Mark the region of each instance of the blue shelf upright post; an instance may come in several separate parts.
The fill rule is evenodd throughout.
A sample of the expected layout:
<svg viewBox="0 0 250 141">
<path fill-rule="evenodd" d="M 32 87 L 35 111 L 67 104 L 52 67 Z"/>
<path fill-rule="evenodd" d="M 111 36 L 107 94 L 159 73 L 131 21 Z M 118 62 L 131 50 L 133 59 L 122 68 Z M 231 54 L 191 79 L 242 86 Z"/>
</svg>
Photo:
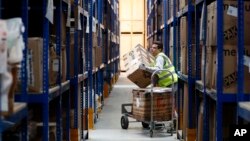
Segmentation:
<svg viewBox="0 0 250 141">
<path fill-rule="evenodd" d="M 88 78 L 84 80 L 84 86 L 85 90 L 83 91 L 85 91 L 84 96 L 84 126 L 85 124 L 84 128 L 85 128 L 84 130 L 86 131 L 86 135 L 85 135 L 84 139 L 88 139 L 89 121 L 89 78 Z M 87 78 L 89 75 L 89 65 L 90 65 L 89 61 L 91 61 L 89 54 L 89 33 L 90 31 L 88 26 L 89 24 L 89 17 L 86 16 L 86 25 L 85 40 L 84 46 L 85 50 L 85 67 L 86 71 L 84 72 L 87 72 Z M 85 8 L 88 12 L 89 10 L 89 3 L 88 1 L 90 0 L 85 0 Z M 92 48 L 91 49 L 92 51 Z"/>
<path fill-rule="evenodd" d="M 71 88 L 68 93 L 67 91 L 67 99 L 66 103 L 67 107 L 66 114 L 66 140 L 69 141 L 70 141 L 70 117 L 71 101 L 70 103 L 71 96 L 70 92 Z M 70 64 L 70 58 L 69 60 L 70 56 L 70 34 L 69 27 L 66 27 L 66 58 L 67 58 L 66 60 L 67 64 Z M 67 65 L 66 78 L 68 80 L 70 80 L 70 65 Z M 67 13 L 68 11 L 70 9 L 67 9 Z"/>
<path fill-rule="evenodd" d="M 102 48 L 102 65 L 105 61 L 105 56 L 104 58 L 105 51 L 103 41 L 104 41 L 103 32 L 104 29 L 100 28 L 100 37 L 99 35 L 100 39 L 99 37 L 100 41 L 99 39 L 100 42 L 99 42 Z M 103 4 L 102 0 L 99 0 L 99 10 L 98 8 L 99 12 L 99 17 L 98 15 L 99 23 L 102 24 L 103 24 L 103 15 L 104 11 L 103 8 Z M 100 89 L 101 93 L 102 94 L 100 100 L 101 98 L 101 103 L 105 102 L 104 101 L 103 92 L 104 79 L 103 75 L 104 71 L 104 68 L 102 68 L 101 71 L 100 76 L 101 74 L 100 78 L 101 82 L 100 87 L 102 88 Z"/>
<path fill-rule="evenodd" d="M 177 10 L 176 9 L 177 1 L 175 0 L 173 2 L 173 64 L 175 67 L 176 69 L 177 65 L 177 58 L 176 51 L 177 51 L 176 32 L 177 24 L 176 26 L 177 20 L 176 15 L 177 11 L 176 13 Z"/>
<path fill-rule="evenodd" d="M 103 47 L 101 43 L 101 33 L 102 35 L 101 26 L 100 28 L 102 21 L 101 23 L 102 19 L 102 1 L 100 0 L 98 0 L 98 4 L 96 5 L 98 5 L 97 9 L 98 13 L 97 17 L 98 21 L 98 38 L 97 36 L 98 40 L 98 47 L 104 48 Z M 101 76 L 102 72 L 103 72 L 101 68 L 99 66 L 99 69 L 97 73 L 97 93 L 99 97 L 103 96 L 99 93 L 103 93 L 102 92 L 101 86 L 103 86 L 102 80 L 103 78 Z"/>
<path fill-rule="evenodd" d="M 79 38 L 78 33 L 79 35 L 78 28 L 78 21 L 77 22 L 76 19 L 78 20 L 79 16 L 78 18 L 77 16 L 77 18 L 75 18 L 75 24 L 76 22 L 74 29 L 74 78 L 73 79 L 74 83 L 74 87 L 73 85 L 74 89 L 74 128 L 77 129 L 78 127 L 78 108 L 79 110 L 78 103 L 78 96 L 79 98 L 78 89 L 78 62 L 79 48 L 78 50 L 79 46 Z M 74 0 L 74 12 L 78 12 L 78 0 Z M 75 13 L 75 15 L 78 15 L 78 13 Z"/>
<path fill-rule="evenodd" d="M 25 98 L 21 100 L 23 101 L 26 101 L 27 99 L 27 75 L 26 71 L 27 73 L 26 67 L 27 69 L 27 62 L 26 60 L 27 56 L 27 52 L 28 36 L 28 0 L 23 0 L 22 3 L 22 19 L 25 29 L 24 33 L 23 34 L 23 38 L 25 47 L 23 51 L 23 58 L 24 58 L 21 63 L 21 72 L 22 88 L 22 98 Z"/>
<path fill-rule="evenodd" d="M 43 109 L 43 141 L 49 141 L 49 124 L 48 126 L 49 120 L 49 98 L 48 100 L 49 92 L 49 88 L 48 83 L 49 85 L 48 67 L 48 63 L 49 53 L 48 55 L 49 49 L 49 22 L 47 18 L 45 17 L 47 9 L 47 0 L 43 0 L 43 16 L 44 14 L 43 21 L 43 101 L 42 105 Z"/>
<path fill-rule="evenodd" d="M 164 51 L 166 55 L 168 51 L 167 49 L 168 47 L 169 42 L 168 44 L 168 39 L 166 38 L 168 38 L 167 34 L 168 36 L 167 30 L 168 32 L 167 17 L 167 11 L 166 13 L 167 9 L 167 0 L 163 0 L 163 9 L 164 13 L 161 14 L 163 14 L 163 18 L 164 22 L 163 20 L 164 27 L 163 32 L 163 39 Z"/>
<path fill-rule="evenodd" d="M 238 82 L 237 80 L 238 86 L 237 84 L 238 88 L 237 101 L 237 107 L 239 103 L 239 102 L 244 100 L 244 0 L 238 0 L 238 22 L 238 31 L 237 29 L 238 35 L 238 63 L 237 61 L 238 67 Z M 239 114 L 237 109 L 237 124 L 239 124 Z"/>
<path fill-rule="evenodd" d="M 81 51 L 80 68 L 79 70 L 82 75 L 84 75 L 85 70 L 84 67 L 85 63 L 84 65 L 85 60 L 82 60 L 86 57 L 82 56 L 86 53 L 82 53 L 86 50 L 82 47 L 86 46 L 84 44 L 84 32 L 85 34 L 84 27 L 84 13 L 81 13 L 79 19 L 80 17 L 80 23 L 77 23 L 82 27 L 80 31 L 80 49 Z M 84 81 L 83 79 L 80 83 L 80 114 L 81 122 L 79 123 L 80 125 L 80 137 L 83 141 L 85 140 L 84 133 L 84 111 L 83 113 L 84 107 L 84 94 L 85 96 L 84 89 Z M 79 6 L 82 7 L 84 10 L 84 6 L 82 2 L 82 5 Z"/>
<path fill-rule="evenodd" d="M 204 87 L 203 100 L 203 141 L 209 141 L 210 136 L 209 135 L 209 112 L 210 108 L 209 103 L 209 98 L 206 93 L 206 87 Z M 202 40 L 202 48 L 205 48 L 205 52 L 203 52 L 204 54 L 204 58 L 206 61 L 206 35 L 207 19 L 207 4 L 206 0 L 204 0 L 202 5 L 201 3 L 200 7 L 201 5 L 203 9 L 204 7 L 204 14 L 203 21 L 200 22 L 203 22 L 203 26 L 201 30 L 200 28 L 197 29 L 200 29 L 200 32 L 204 32 L 204 38 Z M 196 52 L 197 54 L 201 54 L 201 53 L 200 49 L 199 49 L 198 45 L 200 45 L 200 43 L 197 45 L 197 41 L 196 44 Z M 201 74 L 203 77 L 204 78 L 203 83 L 205 86 L 206 79 L 206 75 L 204 70 L 203 72 L 203 74 Z M 197 70 L 199 70 L 199 63 L 200 64 L 199 60 L 196 60 L 198 64 L 198 65 L 196 65 Z M 199 71 L 195 75 L 200 77 L 195 79 L 198 80 L 202 77 L 198 74 Z M 205 71 L 206 69 L 206 65 L 204 65 L 204 69 Z M 199 37 L 199 35 L 195 35 L 198 37 Z M 198 11 L 195 12 L 199 13 Z M 197 27 L 197 22 L 196 25 Z M 195 56 L 198 57 L 200 56 Z M 197 57 L 196 59 L 198 59 Z"/>
<path fill-rule="evenodd" d="M 192 37 L 192 30 L 193 32 L 192 26 L 193 22 L 192 24 L 193 19 L 192 14 L 192 1 L 190 0 L 188 2 L 188 11 L 187 15 L 188 29 L 188 104 L 188 116 L 189 114 L 188 120 L 189 118 L 188 124 L 188 128 L 194 128 L 193 113 L 193 100 L 194 94 L 193 96 L 194 86 L 194 81 L 193 70 L 192 59 L 194 59 L 192 55 L 193 50 Z"/>
<path fill-rule="evenodd" d="M 224 67 L 223 59 L 224 61 L 223 54 L 224 37 L 223 33 L 224 25 L 223 26 L 224 20 L 223 22 L 224 17 L 223 12 L 223 0 L 217 0 L 217 58 L 218 62 L 217 67 L 217 83 L 216 85 L 217 89 L 217 93 L 216 112 L 216 140 L 218 141 L 222 141 L 222 134 L 223 136 L 222 129 L 222 115 L 223 109 L 222 111 L 223 105 L 223 101 L 222 103 L 223 95 L 223 65 Z"/>
<path fill-rule="evenodd" d="M 93 95 L 92 91 L 93 87 L 93 76 L 92 71 L 93 67 L 92 60 L 92 31 L 93 15 L 93 0 L 89 0 L 88 2 L 89 22 L 88 20 L 89 24 L 89 34 L 87 35 L 88 41 L 88 87 L 89 99 L 90 97 L 89 102 L 89 110 L 91 110 L 87 112 L 89 112 L 89 124 L 91 121 L 90 127 L 92 123 L 93 126 L 93 117 L 91 117 L 93 114 L 93 98 L 92 100 Z"/>
<path fill-rule="evenodd" d="M 22 0 L 22 19 L 25 29 L 24 33 L 23 34 L 23 38 L 25 47 L 23 51 L 23 58 L 24 58 L 21 63 L 21 71 L 22 89 L 22 98 L 23 96 L 26 100 L 27 98 L 27 77 L 26 68 L 27 64 L 26 60 L 27 56 L 27 52 L 28 34 L 28 0 Z M 24 123 L 22 125 L 22 131 L 21 133 L 22 141 L 27 141 L 28 137 L 28 131 L 27 120 L 28 120 L 26 116 L 23 120 Z"/>
<path fill-rule="evenodd" d="M 62 25 L 61 24 L 62 16 L 61 18 L 62 10 L 62 1 L 58 1 L 60 2 L 56 5 L 56 14 L 55 12 L 56 18 L 56 51 L 57 56 L 61 56 L 61 39 L 62 39 L 61 35 L 61 31 Z M 62 140 L 62 131 L 61 127 L 62 123 L 62 105 L 61 106 L 62 95 L 60 94 L 57 99 L 56 103 L 57 107 L 56 114 L 56 130 L 57 132 L 56 137 L 58 141 Z M 58 70 L 59 70 L 57 76 L 57 85 L 59 85 L 59 93 L 61 93 L 61 63 L 61 59 L 59 59 Z"/>
<path fill-rule="evenodd" d="M 195 81 L 201 79 L 201 67 L 200 63 L 201 61 L 200 57 L 201 59 L 200 44 L 200 32 L 202 32 L 202 29 L 200 29 L 200 22 L 201 22 L 205 23 L 202 21 L 200 21 L 201 17 L 201 9 L 203 8 L 205 8 L 199 5 L 195 5 L 195 27 L 196 31 L 195 36 L 196 36 L 195 41 L 196 55 L 195 60 L 196 58 L 196 75 L 195 73 L 196 78 Z M 196 107 L 196 125 L 199 126 L 199 112 L 201 109 L 200 110 L 201 102 L 200 97 L 197 93 L 195 96 L 196 105 L 195 103 Z M 196 139 L 197 141 L 199 135 L 197 134 Z M 196 133 L 198 133 L 198 127 L 196 130 Z"/>
</svg>

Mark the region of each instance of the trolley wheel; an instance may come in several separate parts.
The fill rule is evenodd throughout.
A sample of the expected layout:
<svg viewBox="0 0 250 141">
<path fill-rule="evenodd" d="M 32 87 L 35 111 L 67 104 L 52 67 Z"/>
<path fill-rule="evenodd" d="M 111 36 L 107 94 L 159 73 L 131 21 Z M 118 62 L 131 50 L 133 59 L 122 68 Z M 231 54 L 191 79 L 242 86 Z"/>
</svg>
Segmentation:
<svg viewBox="0 0 250 141">
<path fill-rule="evenodd" d="M 129 124 L 128 117 L 126 116 L 122 116 L 121 119 L 121 125 L 122 129 L 128 129 Z"/>
<path fill-rule="evenodd" d="M 148 128 L 149 126 L 149 124 L 145 122 L 142 122 L 143 129 L 144 128 Z"/>
<path fill-rule="evenodd" d="M 153 130 L 150 130 L 150 137 L 153 137 Z"/>
</svg>

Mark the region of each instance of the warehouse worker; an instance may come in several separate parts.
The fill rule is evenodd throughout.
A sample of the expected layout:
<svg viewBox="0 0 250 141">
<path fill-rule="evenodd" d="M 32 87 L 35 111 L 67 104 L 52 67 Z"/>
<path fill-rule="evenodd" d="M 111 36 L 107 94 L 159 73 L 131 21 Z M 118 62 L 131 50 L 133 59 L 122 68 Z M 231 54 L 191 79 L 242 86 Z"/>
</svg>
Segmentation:
<svg viewBox="0 0 250 141">
<path fill-rule="evenodd" d="M 177 89 L 177 85 L 176 84 L 178 80 L 177 73 L 176 75 L 175 68 L 170 60 L 163 52 L 163 45 L 162 43 L 158 41 L 154 41 L 151 47 L 150 46 L 150 50 L 151 54 L 155 57 L 154 65 L 153 63 L 152 66 L 146 66 L 143 64 L 140 65 L 140 68 L 151 72 L 153 73 L 155 71 L 160 69 L 164 69 L 168 70 L 168 71 L 161 71 L 156 75 L 155 76 L 153 82 L 154 87 L 156 85 L 162 87 L 172 87 L 174 92 L 175 93 Z M 155 126 L 156 129 L 161 129 L 165 126 L 161 123 L 157 123 Z M 174 128 L 176 128 L 176 120 L 174 120 Z M 173 79 L 175 80 L 172 80 L 172 76 L 173 74 Z M 175 116 L 176 118 L 176 115 Z"/>
<path fill-rule="evenodd" d="M 163 45 L 162 43 L 158 41 L 154 41 L 152 46 L 150 47 L 150 51 L 151 53 L 155 58 L 154 64 L 151 66 L 146 66 L 143 64 L 140 65 L 141 70 L 142 69 L 145 69 L 151 72 L 153 72 L 160 69 L 166 69 L 171 72 L 163 71 L 161 71 L 161 72 L 157 74 L 157 76 L 154 80 L 154 85 L 156 84 L 161 87 L 169 87 L 173 84 L 177 83 L 178 80 L 177 75 L 175 71 L 175 69 L 172 63 L 168 57 L 162 52 L 163 50 Z M 172 80 L 172 75 L 173 73 L 174 80 Z M 176 90 L 176 85 L 175 88 Z"/>
</svg>

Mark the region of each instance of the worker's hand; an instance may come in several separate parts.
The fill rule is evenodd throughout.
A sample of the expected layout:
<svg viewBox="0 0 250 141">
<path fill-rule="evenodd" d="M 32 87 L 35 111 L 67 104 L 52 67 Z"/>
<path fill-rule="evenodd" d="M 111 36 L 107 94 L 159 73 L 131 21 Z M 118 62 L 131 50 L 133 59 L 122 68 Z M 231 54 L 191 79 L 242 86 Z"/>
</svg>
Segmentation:
<svg viewBox="0 0 250 141">
<path fill-rule="evenodd" d="M 140 69 L 145 70 L 146 68 L 145 64 L 141 63 L 139 67 Z"/>
</svg>

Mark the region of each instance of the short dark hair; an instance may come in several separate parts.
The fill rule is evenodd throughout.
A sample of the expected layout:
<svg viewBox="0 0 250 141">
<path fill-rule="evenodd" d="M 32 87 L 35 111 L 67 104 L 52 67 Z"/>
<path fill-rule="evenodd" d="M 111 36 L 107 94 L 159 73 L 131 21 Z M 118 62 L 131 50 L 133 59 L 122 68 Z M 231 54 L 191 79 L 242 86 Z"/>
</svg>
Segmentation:
<svg viewBox="0 0 250 141">
<path fill-rule="evenodd" d="M 161 41 L 153 41 L 153 44 L 155 44 L 159 47 L 157 48 L 162 50 L 160 51 L 163 51 L 163 45 Z"/>
</svg>

